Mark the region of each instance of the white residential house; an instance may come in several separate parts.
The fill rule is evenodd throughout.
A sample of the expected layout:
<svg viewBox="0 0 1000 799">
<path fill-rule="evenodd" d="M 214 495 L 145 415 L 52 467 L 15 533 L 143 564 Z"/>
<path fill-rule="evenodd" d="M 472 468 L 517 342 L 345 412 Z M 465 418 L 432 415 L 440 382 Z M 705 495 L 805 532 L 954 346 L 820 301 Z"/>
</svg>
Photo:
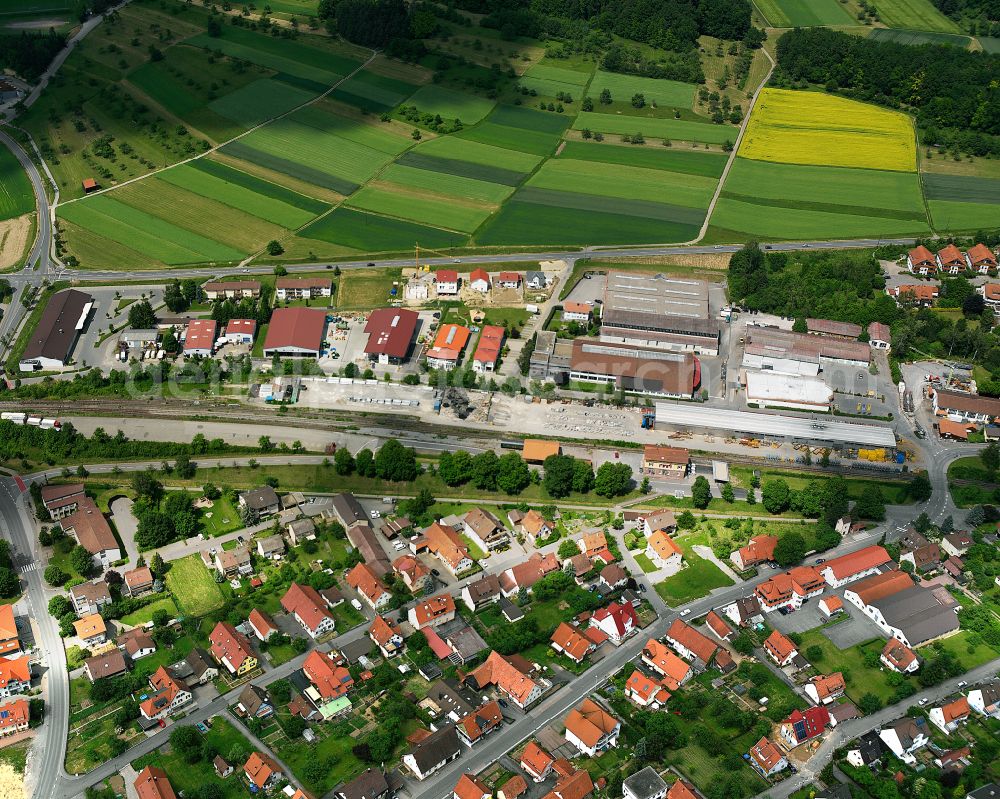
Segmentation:
<svg viewBox="0 0 1000 799">
<path fill-rule="evenodd" d="M 1000 684 L 992 683 L 987 685 L 974 688 L 968 692 L 967 697 L 970 708 L 978 714 L 1000 720 Z"/>
<path fill-rule="evenodd" d="M 962 696 L 956 700 L 939 707 L 932 708 L 928 714 L 929 721 L 945 734 L 949 734 L 955 731 L 962 723 L 966 721 L 971 713 L 971 707 L 966 697 Z"/>
<path fill-rule="evenodd" d="M 488 273 L 484 270 L 480 268 L 473 271 L 470 275 L 469 288 L 477 293 L 488 294 L 490 287 L 490 278 Z"/>
<path fill-rule="evenodd" d="M 453 270 L 438 270 L 435 276 L 436 290 L 438 295 L 454 295 L 458 294 L 459 288 L 459 277 L 457 272 Z"/>
<path fill-rule="evenodd" d="M 912 765 L 917 761 L 912 753 L 927 745 L 930 740 L 925 719 L 921 717 L 916 718 L 904 717 L 886 726 L 879 732 L 879 736 L 885 745 L 892 751 L 894 755 L 908 765 Z"/>
</svg>

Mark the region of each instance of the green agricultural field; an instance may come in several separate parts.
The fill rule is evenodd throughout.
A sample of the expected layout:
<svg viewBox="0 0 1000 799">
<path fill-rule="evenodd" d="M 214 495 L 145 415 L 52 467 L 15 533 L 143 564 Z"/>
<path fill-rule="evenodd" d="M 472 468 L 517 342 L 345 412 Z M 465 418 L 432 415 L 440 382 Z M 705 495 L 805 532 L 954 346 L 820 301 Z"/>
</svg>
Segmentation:
<svg viewBox="0 0 1000 799">
<path fill-rule="evenodd" d="M 803 208 L 829 212 L 926 221 L 918 176 L 914 173 L 833 167 L 818 167 L 760 161 L 737 158 L 726 180 L 723 196 L 743 201 L 754 201 L 774 207 Z M 817 193 L 816 186 L 822 186 L 822 191 Z"/>
<path fill-rule="evenodd" d="M 580 112 L 573 124 L 574 129 L 596 131 L 610 134 L 631 135 L 641 131 L 644 137 L 708 143 L 721 145 L 727 141 L 735 142 L 738 130 L 732 126 L 682 120 L 606 114 L 594 112 Z"/>
<path fill-rule="evenodd" d="M 211 572 L 206 568 L 199 555 L 195 554 L 170 562 L 170 568 L 165 577 L 166 586 L 183 612 L 196 616 L 204 616 L 223 605 L 223 595 Z"/>
<path fill-rule="evenodd" d="M 308 212 L 313 216 L 322 213 L 329 207 L 326 203 L 217 161 L 203 158 L 190 162 L 187 166 L 223 181 L 249 190 L 254 193 L 300 210 Z"/>
<path fill-rule="evenodd" d="M 457 159 L 444 158 L 425 154 L 419 147 L 404 154 L 396 160 L 395 165 L 404 166 L 429 172 L 441 176 L 454 176 L 512 187 L 518 186 L 528 173 L 504 169 Z"/>
<path fill-rule="evenodd" d="M 338 86 L 331 96 L 346 103 L 371 112 L 390 110 L 406 100 L 419 86 L 365 70 L 362 70 Z"/>
<path fill-rule="evenodd" d="M 467 236 L 427 226 L 339 207 L 329 214 L 317 220 L 300 232 L 301 237 L 339 245 L 363 252 L 390 252 L 411 249 L 416 241 L 423 246 L 437 249 L 459 246 L 467 240 Z"/>
<path fill-rule="evenodd" d="M 570 125 L 571 120 L 564 115 L 527 108 L 522 106 L 500 105 L 495 108 L 486 121 L 493 124 L 506 127 L 518 128 L 527 131 L 561 135 Z"/>
<path fill-rule="evenodd" d="M 717 186 L 717 179 L 623 165 L 559 158 L 548 161 L 532 176 L 527 185 L 547 189 L 626 199 L 638 197 L 648 201 L 706 209 Z"/>
<path fill-rule="evenodd" d="M 904 30 L 894 29 L 878 28 L 871 31 L 868 38 L 880 42 L 889 41 L 897 43 L 916 46 L 924 44 L 940 44 L 956 46 L 966 50 L 973 40 L 968 36 L 954 34 Z"/>
<path fill-rule="evenodd" d="M 529 77 L 572 85 L 580 87 L 585 86 L 590 78 L 590 73 L 557 65 L 544 60 L 529 68 L 525 74 Z"/>
<path fill-rule="evenodd" d="M 467 129 L 456 135 L 462 138 L 497 147 L 542 156 L 547 156 L 552 154 L 560 142 L 560 134 L 527 130 L 522 128 L 485 121 L 473 128 Z"/>
<path fill-rule="evenodd" d="M 537 156 L 454 136 L 446 136 L 420 143 L 415 150 L 416 153 L 492 167 L 525 174 L 531 171 L 541 162 L 542 158 Z"/>
<path fill-rule="evenodd" d="M 877 6 L 880 19 L 889 27 L 910 30 L 950 33 L 961 33 L 959 26 L 936 9 L 930 0 L 881 0 Z"/>
<path fill-rule="evenodd" d="M 307 157 L 296 160 L 277 154 L 282 151 L 281 146 L 261 138 L 253 142 L 262 146 L 254 146 L 243 139 L 227 145 L 219 151 L 226 155 L 291 178 L 301 184 L 309 184 L 344 195 L 349 194 L 358 188 L 358 184 L 335 176 L 312 166 Z M 277 152 L 266 151 L 263 146 L 273 147 Z M 261 130 L 246 138 L 252 140 Z"/>
<path fill-rule="evenodd" d="M 164 263 L 175 265 L 215 261 L 228 262 L 241 260 L 245 253 L 192 232 L 105 195 L 59 206 L 59 216 L 110 240 Z"/>
<path fill-rule="evenodd" d="M 319 210 L 310 211 L 282 201 L 261 192 L 261 188 L 280 188 L 262 181 L 258 181 L 262 186 L 253 188 L 233 182 L 194 166 L 204 159 L 170 169 L 158 174 L 156 179 L 170 183 L 206 198 L 214 200 L 263 220 L 291 229 L 299 228 L 327 208 L 323 204 L 313 203 L 319 206 Z M 234 173 L 249 178 L 245 173 L 229 170 Z M 216 221 L 211 217 L 211 225 L 215 227 Z M 287 194 L 295 194 L 286 190 Z"/>
<path fill-rule="evenodd" d="M 255 81 L 209 104 L 209 108 L 214 112 L 246 127 L 252 127 L 289 111 L 313 99 L 316 93 L 297 88 L 283 81 L 267 78 Z"/>
<path fill-rule="evenodd" d="M 1000 204 L 1000 179 L 993 179 L 960 175 L 938 174 L 925 174 L 921 175 L 925 194 L 928 200 L 945 200 L 964 203 Z"/>
<path fill-rule="evenodd" d="M 552 98 L 567 94 L 576 100 L 582 99 L 583 90 L 589 78 L 587 73 L 556 66 L 542 62 L 531 67 L 521 76 L 518 82 L 520 86 L 535 90 L 539 95 Z"/>
<path fill-rule="evenodd" d="M 784 28 L 835 25 L 850 25 L 857 24 L 848 11 L 838 0 L 755 0 L 756 5 L 771 27 Z"/>
<path fill-rule="evenodd" d="M 370 309 L 384 304 L 388 301 L 393 283 L 401 279 L 401 269 L 353 269 L 345 271 L 342 275 L 336 299 L 337 306 L 341 308 L 355 308 Z"/>
<path fill-rule="evenodd" d="M 486 117 L 494 105 L 494 101 L 434 85 L 424 85 L 410 97 L 407 104 L 418 108 L 420 112 L 438 115 L 445 119 L 459 119 L 466 125 L 474 124 Z"/>
<path fill-rule="evenodd" d="M 940 200 L 929 200 L 928 204 L 935 229 L 940 232 L 975 231 L 995 226 L 997 220 L 1000 216 L 1000 205 L 992 205 L 987 203 L 971 202 L 956 202 Z"/>
<path fill-rule="evenodd" d="M 87 228 L 70 222 L 60 211 L 59 225 L 68 243 L 68 249 L 83 265 L 99 264 L 101 269 L 124 271 L 134 270 L 140 265 L 149 269 L 165 269 L 170 266 L 161 260 L 154 258 L 121 243 L 104 237 Z"/>
<path fill-rule="evenodd" d="M 13 153 L 5 146 L 0 146 L 0 220 L 15 218 L 35 211 L 35 199 L 32 187 L 27 175 Z"/>
<path fill-rule="evenodd" d="M 365 123 L 339 114 L 320 103 L 299 110 L 289 116 L 289 121 L 303 124 L 321 131 L 330 133 L 388 155 L 397 155 L 413 145 L 411 137 L 401 135 L 398 128 L 390 127 L 381 123 Z"/>
<path fill-rule="evenodd" d="M 411 194 L 381 186 L 365 186 L 348 200 L 348 206 L 361 210 L 374 212 L 414 222 L 461 232 L 471 233 L 491 214 L 491 207 L 468 203 L 448 202 L 446 198 L 434 199 L 425 194 Z"/>
<path fill-rule="evenodd" d="M 260 248 L 267 242 L 284 235 L 285 229 L 272 222 L 240 210 L 236 207 L 189 191 L 177 184 L 162 180 L 157 176 L 130 184 L 106 196 L 194 234 L 217 242 L 219 246 L 230 247 L 244 255 Z"/>
<path fill-rule="evenodd" d="M 693 239 L 697 234 L 704 215 L 702 211 L 639 201 L 611 200 L 585 195 L 529 188 L 517 192 L 476 236 L 477 243 L 484 245 L 568 245 L 683 242 Z"/>
<path fill-rule="evenodd" d="M 991 54 L 995 54 L 1000 53 L 1000 38 L 981 36 L 977 39 L 985 52 Z"/>
<path fill-rule="evenodd" d="M 493 203 L 500 203 L 515 190 L 511 186 L 403 165 L 397 162 L 386 168 L 380 175 L 380 179 L 395 184 L 418 190 L 430 191 L 456 198 Z"/>
<path fill-rule="evenodd" d="M 559 154 L 559 158 L 662 170 L 671 172 L 717 178 L 721 176 L 727 161 L 727 156 L 718 153 L 668 148 L 657 148 L 574 141 L 566 141 Z"/>
<path fill-rule="evenodd" d="M 604 89 L 609 89 L 613 101 L 630 102 L 634 94 L 643 94 L 646 104 L 651 105 L 689 109 L 693 106 L 696 88 L 694 84 L 615 73 L 598 70 L 590 85 L 589 94 L 596 99 Z"/>
</svg>

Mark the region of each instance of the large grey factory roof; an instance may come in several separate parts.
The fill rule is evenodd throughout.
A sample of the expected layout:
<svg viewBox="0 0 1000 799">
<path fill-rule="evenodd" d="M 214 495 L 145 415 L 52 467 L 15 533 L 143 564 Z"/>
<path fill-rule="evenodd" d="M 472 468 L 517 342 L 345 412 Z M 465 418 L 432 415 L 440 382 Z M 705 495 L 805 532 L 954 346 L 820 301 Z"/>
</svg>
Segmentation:
<svg viewBox="0 0 1000 799">
<path fill-rule="evenodd" d="M 896 441 L 892 428 L 884 425 L 854 423 L 812 416 L 796 416 L 733 410 L 686 403 L 661 402 L 656 403 L 656 425 L 674 426 L 684 428 L 705 428 L 779 439 L 792 439 L 804 441 L 817 441 L 858 446 L 895 447 Z"/>
<path fill-rule="evenodd" d="M 671 278 L 661 274 L 634 272 L 613 272 L 608 272 L 604 303 L 604 310 L 629 311 L 704 319 L 709 316 L 708 293 L 708 283 L 700 280 Z"/>
</svg>

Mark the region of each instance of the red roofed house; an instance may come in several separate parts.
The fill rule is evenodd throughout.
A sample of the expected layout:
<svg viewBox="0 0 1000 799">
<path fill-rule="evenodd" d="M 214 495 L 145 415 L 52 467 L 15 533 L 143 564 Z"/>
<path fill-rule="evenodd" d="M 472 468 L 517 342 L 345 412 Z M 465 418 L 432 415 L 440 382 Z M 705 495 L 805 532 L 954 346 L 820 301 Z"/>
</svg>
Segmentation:
<svg viewBox="0 0 1000 799">
<path fill-rule="evenodd" d="M 453 799 L 491 799 L 492 795 L 491 789 L 473 775 L 465 773 L 459 779 L 453 791 Z"/>
<path fill-rule="evenodd" d="M 23 656 L 19 658 L 10 658 L 0 657 L 0 697 L 4 698 L 24 693 L 30 689 L 31 673 L 30 660 L 28 656 Z"/>
<path fill-rule="evenodd" d="M 415 594 L 423 593 L 433 582 L 431 570 L 415 557 L 409 554 L 404 554 L 392 562 L 393 571 L 399 575 L 409 590 Z"/>
<path fill-rule="evenodd" d="M 173 677 L 164 667 L 160 666 L 157 670 L 148 680 L 154 691 L 145 699 L 141 701 L 139 706 L 142 716 L 151 721 L 165 718 L 192 701 L 193 695 L 185 683 Z"/>
<path fill-rule="evenodd" d="M 949 734 L 957 729 L 961 723 L 967 720 L 971 712 L 968 700 L 964 695 L 954 701 L 939 707 L 932 708 L 928 715 L 929 720 L 943 732 Z"/>
<path fill-rule="evenodd" d="M 588 654 L 596 650 L 596 645 L 589 639 L 567 623 L 563 622 L 556 629 L 550 639 L 551 646 L 555 651 L 563 653 L 577 664 L 581 664 Z"/>
<path fill-rule="evenodd" d="M 516 289 L 520 287 L 522 281 L 521 274 L 517 272 L 505 271 L 498 274 L 496 281 L 498 288 L 512 289 Z"/>
<path fill-rule="evenodd" d="M 686 475 L 690 461 L 689 450 L 684 448 L 653 445 L 645 445 L 640 470 L 640 474 L 658 478 L 681 479 Z"/>
<path fill-rule="evenodd" d="M 256 608 L 251 610 L 248 619 L 248 624 L 258 639 L 262 641 L 266 641 L 273 635 L 279 631 L 270 615 Z"/>
<path fill-rule="evenodd" d="M 674 690 L 691 678 L 693 672 L 689 665 L 660 642 L 651 638 L 645 646 L 642 652 L 642 661 L 646 664 L 663 678 L 663 683 L 669 690 Z"/>
<path fill-rule="evenodd" d="M 879 322 L 871 322 L 868 326 L 867 331 L 869 339 L 869 344 L 872 349 L 889 351 L 891 344 L 891 332 L 888 326 Z"/>
<path fill-rule="evenodd" d="M 303 585 L 293 582 L 281 600 L 282 607 L 295 618 L 312 639 L 334 631 L 335 627 L 334 619 L 327 609 L 323 600 L 315 589 L 308 585 Z"/>
<path fill-rule="evenodd" d="M 482 268 L 477 268 L 471 272 L 469 282 L 469 288 L 474 291 L 485 294 L 489 292 L 490 286 L 490 278 L 488 273 Z"/>
<path fill-rule="evenodd" d="M 764 642 L 764 647 L 768 654 L 775 662 L 779 667 L 783 667 L 790 663 L 798 653 L 795 644 L 789 639 L 777 630 L 774 630 Z"/>
<path fill-rule="evenodd" d="M 677 779 L 670 787 L 666 794 L 666 799 L 699 799 L 699 796 L 694 789 L 694 785 L 682 779 Z"/>
<path fill-rule="evenodd" d="M 718 648 L 713 641 L 680 619 L 675 619 L 665 636 L 668 644 L 683 658 L 688 661 L 699 660 L 707 667 L 711 662 Z"/>
<path fill-rule="evenodd" d="M 639 628 L 638 618 L 631 603 L 611 603 L 611 604 L 594 612 L 589 621 L 589 625 L 599 629 L 606 634 L 613 643 L 618 644 L 633 633 Z"/>
<path fill-rule="evenodd" d="M 139 772 L 133 784 L 137 795 L 139 799 L 176 799 L 176 795 L 164 770 L 155 766 L 148 766 Z"/>
<path fill-rule="evenodd" d="M 757 585 L 755 593 L 764 612 L 771 612 L 783 607 L 798 609 L 806 599 L 820 595 L 826 587 L 825 579 L 814 567 L 799 566 Z"/>
<path fill-rule="evenodd" d="M 10 604 L 0 605 L 0 656 L 7 656 L 21 651 L 21 645 L 13 611 L 13 605 Z"/>
<path fill-rule="evenodd" d="M 842 672 L 836 672 L 829 675 L 818 675 L 812 678 L 804 687 L 805 692 L 812 702 L 817 705 L 825 705 L 831 703 L 844 694 L 846 688 Z"/>
<path fill-rule="evenodd" d="M 209 637 L 211 653 L 217 662 L 226 667 L 231 674 L 240 676 L 256 668 L 258 661 L 251 648 L 248 640 L 231 625 L 227 622 L 219 622 L 215 627 Z"/>
<path fill-rule="evenodd" d="M 885 549 L 877 545 L 872 545 L 827 561 L 822 567 L 820 572 L 825 580 L 831 587 L 836 588 L 877 573 L 892 561 Z"/>
<path fill-rule="evenodd" d="M 458 721 L 456 728 L 459 735 L 467 745 L 472 746 L 502 726 L 504 720 L 502 712 L 497 701 L 491 701 L 479 707 Z"/>
<path fill-rule="evenodd" d="M 592 304 L 569 301 L 565 301 L 563 305 L 562 317 L 564 321 L 573 321 L 585 323 L 589 322 L 593 309 Z"/>
<path fill-rule="evenodd" d="M 85 193 L 90 193 L 97 190 L 99 188 L 99 184 L 97 182 L 94 178 L 87 178 L 82 181 L 82 187 Z"/>
<path fill-rule="evenodd" d="M 921 245 L 909 251 L 907 258 L 907 266 L 910 272 L 915 274 L 926 275 L 937 269 L 934 255 L 925 246 Z"/>
<path fill-rule="evenodd" d="M 435 276 L 436 290 L 438 295 L 453 295 L 458 294 L 459 288 L 459 277 L 456 270 L 441 269 L 436 271 Z"/>
<path fill-rule="evenodd" d="M 805 712 L 795 709 L 781 725 L 779 731 L 782 740 L 788 749 L 794 748 L 822 734 L 830 719 L 829 712 L 824 706 L 810 707 Z"/>
<path fill-rule="evenodd" d="M 552 770 L 554 758 L 533 740 L 528 743 L 521 756 L 520 763 L 523 770 L 532 777 L 533 781 L 540 782 L 544 780 Z"/>
<path fill-rule="evenodd" d="M 438 331 L 432 346 L 424 353 L 428 364 L 431 368 L 440 369 L 450 369 L 456 367 L 463 351 L 471 335 L 470 329 L 466 326 L 454 324 L 445 324 L 440 327 Z"/>
<path fill-rule="evenodd" d="M 987 306 L 995 309 L 1000 306 L 1000 284 L 994 283 L 986 283 L 976 290 L 983 296 Z"/>
<path fill-rule="evenodd" d="M 360 563 L 355 565 L 345 578 L 348 585 L 359 593 L 362 598 L 375 610 L 379 610 L 389 604 L 392 598 L 391 594 L 366 563 Z"/>
<path fill-rule="evenodd" d="M 364 332 L 368 334 L 368 340 L 364 351 L 370 362 L 384 364 L 398 364 L 403 362 L 408 356 L 419 319 L 417 312 L 411 310 L 396 308 L 373 309 L 367 320 Z"/>
<path fill-rule="evenodd" d="M 306 696 L 320 709 L 324 705 L 347 694 L 354 684 L 353 680 L 348 670 L 344 667 L 336 664 L 329 655 L 313 649 L 302 664 L 302 671 L 311 684 L 311 688 L 306 690 Z"/>
<path fill-rule="evenodd" d="M 148 566 L 142 566 L 125 572 L 123 576 L 125 590 L 128 595 L 134 597 L 152 589 L 155 581 L 152 573 Z"/>
<path fill-rule="evenodd" d="M 443 594 L 419 601 L 408 610 L 408 621 L 417 631 L 429 627 L 438 627 L 453 620 L 456 614 L 456 607 L 454 599 L 450 594 Z"/>
<path fill-rule="evenodd" d="M 966 266 L 966 262 L 965 255 L 955 245 L 949 244 L 940 250 L 936 256 L 936 261 L 939 272 L 944 272 L 951 275 L 956 275 L 965 270 Z"/>
<path fill-rule="evenodd" d="M 656 530 L 647 539 L 647 547 L 644 553 L 658 569 L 679 568 L 683 557 L 683 551 L 673 538 L 664 530 Z"/>
<path fill-rule="evenodd" d="M 725 641 L 733 637 L 735 633 L 733 629 L 713 610 L 706 617 L 706 624 L 719 639 Z"/>
<path fill-rule="evenodd" d="M 402 652 L 404 641 L 400 627 L 389 621 L 384 616 L 378 615 L 369 629 L 369 636 L 380 649 L 385 657 L 392 657 Z"/>
<path fill-rule="evenodd" d="M 483 327 L 480 336 L 473 358 L 473 370 L 482 373 L 489 373 L 494 372 L 502 350 L 505 333 L 504 327 L 494 325 L 488 325 Z"/>
<path fill-rule="evenodd" d="M 788 761 L 778 748 L 766 737 L 762 737 L 750 750 L 750 765 L 764 777 L 769 777 L 789 767 Z"/>
<path fill-rule="evenodd" d="M 652 678 L 636 669 L 626 682 L 625 696 L 640 707 L 657 709 L 667 703 L 671 695 L 663 683 Z"/>
<path fill-rule="evenodd" d="M 535 551 L 526 561 L 507 570 L 500 575 L 501 591 L 504 597 L 509 597 L 523 587 L 530 591 L 533 585 L 545 576 L 560 569 L 560 563 L 555 554 L 551 552 L 544 555 Z"/>
<path fill-rule="evenodd" d="M 939 286 L 927 284 L 903 284 L 893 287 L 886 288 L 886 293 L 897 300 L 897 304 L 907 302 L 926 307 L 932 306 L 939 295 Z"/>
<path fill-rule="evenodd" d="M 268 358 L 275 356 L 290 357 L 318 357 L 324 337 L 326 322 L 326 313 L 320 309 L 299 307 L 275 309 L 272 314 L 263 346 L 263 355 Z"/>
<path fill-rule="evenodd" d="M 481 691 L 494 684 L 502 694 L 523 710 L 541 698 L 545 688 L 543 684 L 535 681 L 520 669 L 528 667 L 515 665 L 513 658 L 506 658 L 493 650 L 484 663 L 468 674 L 465 679 L 475 689 Z"/>
<path fill-rule="evenodd" d="M 818 606 L 821 613 L 828 618 L 839 612 L 843 612 L 843 602 L 839 596 L 835 595 L 831 595 L 821 599 Z"/>
<path fill-rule="evenodd" d="M 275 762 L 269 755 L 255 751 L 251 754 L 244 767 L 244 774 L 249 781 L 260 790 L 267 791 L 276 785 L 284 776 L 280 765 Z"/>
<path fill-rule="evenodd" d="M 232 319 L 227 322 L 223 335 L 220 340 L 234 344 L 252 344 L 256 333 L 257 321 L 250 319 Z"/>
<path fill-rule="evenodd" d="M 468 548 L 458 532 L 454 527 L 435 522 L 422 532 L 421 543 L 429 552 L 438 558 L 453 577 L 457 577 L 461 573 L 473 568 L 475 561 L 470 557 Z"/>
<path fill-rule="evenodd" d="M 966 262 L 969 268 L 980 274 L 987 274 L 990 269 L 996 269 L 998 264 L 996 255 L 985 245 L 978 243 L 970 248 L 966 254 Z"/>
<path fill-rule="evenodd" d="M 581 754 L 591 757 L 616 746 L 621 726 L 620 722 L 597 703 L 588 697 L 569 713 L 565 720 L 565 738 L 579 750 Z"/>
<path fill-rule="evenodd" d="M 917 670 L 920 664 L 917 656 L 911 649 L 895 638 L 890 638 L 883 650 L 880 657 L 881 662 L 891 670 L 901 673 L 911 673 Z"/>
<path fill-rule="evenodd" d="M 759 535 L 750 539 L 748 544 L 731 553 L 730 559 L 740 571 L 750 568 L 759 564 L 773 561 L 773 553 L 778 540 L 776 536 L 770 535 Z"/>
<path fill-rule="evenodd" d="M 193 356 L 197 355 L 207 357 L 211 355 L 214 349 L 217 330 L 217 322 L 210 319 L 194 319 L 188 323 L 183 352 L 187 356 Z"/>
</svg>

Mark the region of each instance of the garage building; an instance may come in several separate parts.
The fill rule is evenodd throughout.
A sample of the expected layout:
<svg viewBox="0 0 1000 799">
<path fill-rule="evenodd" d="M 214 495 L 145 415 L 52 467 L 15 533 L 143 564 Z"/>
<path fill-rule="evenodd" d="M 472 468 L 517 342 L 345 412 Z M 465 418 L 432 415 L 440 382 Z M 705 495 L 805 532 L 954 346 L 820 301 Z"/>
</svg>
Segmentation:
<svg viewBox="0 0 1000 799">
<path fill-rule="evenodd" d="M 183 351 L 185 356 L 200 356 L 207 357 L 211 356 L 215 344 L 217 329 L 217 322 L 210 319 L 191 320 L 188 325 L 185 338 Z"/>
<path fill-rule="evenodd" d="M 396 364 L 404 362 L 409 354 L 417 327 L 419 316 L 417 312 L 408 309 L 385 308 L 373 310 L 363 331 L 369 335 L 364 351 L 370 362 L 383 364 Z"/>
<path fill-rule="evenodd" d="M 323 310 L 299 307 L 277 309 L 273 311 L 263 347 L 264 357 L 280 356 L 285 357 L 311 357 L 318 358 L 325 333 L 326 314 Z"/>
</svg>

